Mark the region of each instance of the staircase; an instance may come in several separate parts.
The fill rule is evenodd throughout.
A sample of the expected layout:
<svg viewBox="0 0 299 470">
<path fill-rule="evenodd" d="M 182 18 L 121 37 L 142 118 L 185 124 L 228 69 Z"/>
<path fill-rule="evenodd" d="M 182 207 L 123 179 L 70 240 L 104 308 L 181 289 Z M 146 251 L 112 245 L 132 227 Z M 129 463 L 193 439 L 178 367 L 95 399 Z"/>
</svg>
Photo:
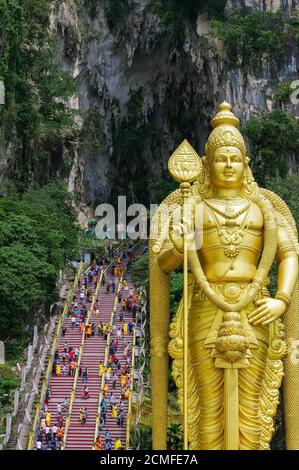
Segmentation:
<svg viewBox="0 0 299 470">
<path fill-rule="evenodd" d="M 67 435 L 65 450 L 92 450 L 94 443 L 95 429 L 98 411 L 99 397 L 101 393 L 102 379 L 99 375 L 99 366 L 100 362 L 104 362 L 107 343 L 103 336 L 98 336 L 96 331 L 95 337 L 86 338 L 81 361 L 81 365 L 88 367 L 88 384 L 90 398 L 84 400 L 82 396 L 84 385 L 81 378 L 77 383 L 76 392 L 76 397 L 72 409 L 70 426 Z M 100 317 L 96 317 L 92 314 L 89 321 L 96 324 L 96 328 L 100 321 L 110 323 L 117 290 L 113 293 L 106 294 L 106 286 L 101 286 L 99 293 L 100 303 Z M 104 442 L 105 431 L 109 430 L 113 444 L 119 437 L 125 449 L 126 427 L 126 421 L 125 419 L 123 427 L 118 426 L 116 419 L 111 416 L 110 408 L 108 403 L 107 410 L 107 417 L 106 424 L 99 434 Z M 116 388 L 112 389 L 112 377 L 108 383 L 109 390 L 108 393 L 108 399 L 112 390 L 117 399 L 116 404 L 120 400 L 121 390 L 120 380 L 117 381 Z M 79 415 L 81 407 L 87 407 L 88 417 L 85 424 L 80 423 Z M 120 342 L 117 353 L 121 366 L 124 366 L 126 361 L 123 356 L 124 347 Z M 127 343 L 132 344 L 133 338 L 133 334 L 126 334 Z M 118 302 L 116 311 L 118 318 L 122 306 Z M 125 313 L 124 320 L 131 320 L 130 314 Z M 124 407 L 125 416 L 126 416 L 128 407 L 127 401 Z M 116 325 L 118 329 L 121 325 L 121 322 L 117 320 Z M 110 339 L 115 339 L 116 335 L 111 334 Z M 129 289 L 132 285 L 129 281 L 127 284 Z M 107 276 L 108 282 L 111 276 Z"/>
<path fill-rule="evenodd" d="M 61 375 L 59 376 L 52 375 L 50 381 L 51 393 L 51 397 L 48 404 L 48 410 L 51 414 L 51 427 L 56 421 L 56 410 L 57 404 L 61 403 L 62 404 L 65 398 L 70 399 L 71 393 L 74 383 L 74 376 L 67 375 L 63 376 L 61 370 Z M 64 349 L 64 343 L 67 343 L 68 347 L 79 348 L 81 343 L 82 335 L 80 328 L 76 327 L 72 328 L 71 318 L 67 318 L 65 322 L 67 330 L 64 337 L 61 335 L 59 339 L 59 345 L 58 347 L 60 358 Z M 80 290 L 77 285 L 76 298 L 80 307 L 80 299 L 79 294 Z M 91 286 L 92 295 L 94 292 L 96 287 Z M 64 412 L 64 424 L 65 422 L 66 415 Z M 90 303 L 86 303 L 87 307 L 91 304 Z M 66 360 L 66 365 L 68 365 L 68 360 Z"/>
<path fill-rule="evenodd" d="M 91 309 L 89 322 L 95 324 L 96 328 L 94 336 L 86 337 L 80 358 L 81 369 L 88 368 L 88 381 L 83 384 L 83 377 L 77 377 L 77 382 L 73 376 L 65 375 L 56 376 L 52 374 L 50 379 L 51 395 L 48 405 L 48 410 L 51 414 L 51 426 L 56 425 L 57 404 L 62 404 L 66 398 L 72 398 L 65 434 L 63 449 L 68 450 L 90 450 L 94 448 L 95 438 L 99 435 L 105 442 L 105 432 L 109 430 L 113 446 L 117 438 L 121 439 L 122 449 L 126 448 L 126 420 L 128 409 L 128 399 L 124 404 L 124 423 L 121 428 L 117 423 L 117 418 L 112 418 L 109 403 L 110 394 L 113 390 L 116 400 L 116 405 L 118 405 L 122 391 L 120 379 L 117 380 L 116 389 L 112 388 L 112 374 L 108 383 L 107 412 L 106 424 L 98 431 L 98 417 L 99 405 L 102 395 L 102 379 L 99 375 L 99 364 L 108 360 L 109 341 L 116 338 L 118 329 L 121 325 L 119 314 L 121 310 L 121 303 L 116 302 L 116 311 L 117 317 L 115 333 L 111 333 L 106 341 L 103 335 L 98 335 L 98 326 L 99 322 L 110 324 L 117 294 L 119 289 L 115 289 L 115 293 L 106 294 L 106 285 L 98 287 L 97 296 L 99 300 L 99 316 Z M 65 323 L 67 328 L 65 336 L 60 335 L 58 345 L 60 358 L 64 348 L 64 343 L 74 348 L 80 348 L 82 340 L 82 333 L 79 327 L 72 328 L 71 318 L 67 318 Z M 116 354 L 122 367 L 127 363 L 123 355 L 124 346 L 120 340 Z M 80 408 L 86 408 L 88 415 L 85 425 L 80 423 Z M 124 335 L 126 343 L 132 346 L 133 340 L 133 333 Z M 80 282 L 76 287 L 76 298 L 80 309 Z M 89 390 L 89 399 L 83 399 L 83 389 L 86 384 Z M 132 313 L 125 310 L 124 320 L 128 322 L 132 319 Z M 129 275 L 125 275 L 127 281 L 128 291 L 132 286 Z M 125 299 L 129 293 L 120 286 L 122 294 Z M 93 295 L 95 291 L 94 282 L 90 287 Z M 122 264 L 125 268 L 129 259 L 125 259 Z M 106 275 L 107 282 L 111 278 L 112 273 Z M 91 308 L 91 303 L 86 303 L 87 309 Z M 66 413 L 64 413 L 64 427 L 66 423 Z"/>
<path fill-rule="evenodd" d="M 68 430 L 65 448 L 67 450 L 91 450 L 93 445 L 95 425 L 98 408 L 98 403 L 102 380 L 99 376 L 99 363 L 105 359 L 106 342 L 102 336 L 98 336 L 98 332 L 97 327 L 100 321 L 110 323 L 111 314 L 114 305 L 115 295 L 111 292 L 106 295 L 106 285 L 100 287 L 98 296 L 100 300 L 99 308 L 100 312 L 100 317 L 96 317 L 93 312 L 90 317 L 90 323 L 95 323 L 96 327 L 96 331 L 95 335 L 85 339 L 84 350 L 81 357 L 81 367 L 88 367 L 88 382 L 83 384 L 82 377 L 78 379 L 76 390 L 75 399 L 73 404 L 70 425 Z M 80 423 L 79 415 L 81 407 L 87 407 L 88 417 L 85 424 Z M 83 389 L 86 384 L 89 389 L 90 398 L 86 399 L 82 399 Z M 108 281 L 111 276 L 107 276 Z"/>
</svg>

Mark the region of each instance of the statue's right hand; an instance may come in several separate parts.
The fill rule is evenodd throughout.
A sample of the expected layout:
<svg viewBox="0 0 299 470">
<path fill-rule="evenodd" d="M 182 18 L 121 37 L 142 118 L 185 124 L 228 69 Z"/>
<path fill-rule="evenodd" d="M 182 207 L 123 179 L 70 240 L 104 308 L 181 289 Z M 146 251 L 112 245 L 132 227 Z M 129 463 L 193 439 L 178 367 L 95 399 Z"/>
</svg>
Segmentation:
<svg viewBox="0 0 299 470">
<path fill-rule="evenodd" d="M 175 248 L 178 252 L 183 253 L 184 245 L 183 229 L 183 225 L 182 223 L 173 224 L 171 228 L 170 226 L 169 235 L 170 239 L 172 242 Z"/>
<path fill-rule="evenodd" d="M 187 244 L 191 244 L 194 239 L 194 233 L 193 222 L 183 219 L 181 223 L 175 223 L 170 226 L 169 233 L 169 237 L 173 244 L 176 250 L 177 251 L 183 254 L 184 246 L 184 233 Z"/>
</svg>

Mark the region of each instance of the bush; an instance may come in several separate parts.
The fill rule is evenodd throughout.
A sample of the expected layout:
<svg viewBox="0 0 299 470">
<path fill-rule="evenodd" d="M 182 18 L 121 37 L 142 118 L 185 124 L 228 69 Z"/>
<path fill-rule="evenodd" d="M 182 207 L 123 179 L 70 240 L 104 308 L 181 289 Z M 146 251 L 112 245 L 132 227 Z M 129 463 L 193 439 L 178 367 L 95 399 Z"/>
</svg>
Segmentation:
<svg viewBox="0 0 299 470">
<path fill-rule="evenodd" d="M 264 58 L 272 61 L 280 58 L 283 54 L 287 45 L 286 34 L 284 30 L 285 22 L 281 12 L 274 12 L 268 11 L 254 10 L 251 14 L 245 16 L 237 14 L 233 14 L 224 22 L 217 20 L 211 22 L 212 27 L 212 31 L 211 35 L 222 40 L 227 57 L 230 63 L 234 65 L 241 60 L 241 65 L 254 67 Z"/>
<path fill-rule="evenodd" d="M 291 174 L 283 178 L 279 177 L 271 179 L 266 182 L 266 188 L 274 192 L 283 199 L 290 209 L 298 227 L 299 227 L 299 174 Z"/>
<path fill-rule="evenodd" d="M 130 437 L 130 443 L 131 447 L 135 450 L 138 448 L 141 450 L 151 450 L 152 448 L 152 427 L 148 425 L 144 425 L 139 427 L 139 434 L 136 429 L 132 429 L 132 431 Z"/>
<path fill-rule="evenodd" d="M 142 255 L 137 257 L 132 263 L 129 269 L 129 271 L 132 277 L 132 281 L 135 286 L 140 285 L 148 292 L 149 286 L 149 276 L 148 269 L 149 261 L 149 257 L 148 253 L 146 253 Z"/>
<path fill-rule="evenodd" d="M 25 328 L 29 313 L 34 313 L 41 304 L 48 305 L 57 299 L 57 290 L 56 283 L 59 272 L 68 260 L 72 260 L 76 255 L 78 233 L 79 229 L 75 222 L 75 216 L 72 209 L 70 196 L 63 184 L 52 182 L 42 188 L 31 188 L 20 198 L 13 195 L 0 199 L 0 288 L 1 320 L 0 339 L 5 342 L 7 357 L 16 356 L 25 345 L 28 338 Z"/>
<path fill-rule="evenodd" d="M 285 82 L 277 85 L 276 89 L 274 91 L 274 101 L 281 105 L 285 103 L 290 102 L 290 97 L 294 90 L 295 89 L 291 87 L 292 82 Z"/>
<path fill-rule="evenodd" d="M 183 42 L 185 35 L 184 31 L 185 27 L 184 22 L 188 21 L 195 25 L 199 13 L 205 14 L 211 18 L 224 18 L 225 0 L 216 0 L 212 2 L 209 0 L 157 0 L 153 2 L 153 12 L 158 14 L 163 32 L 168 33 L 171 46 L 178 46 Z"/>
<path fill-rule="evenodd" d="M 252 147 L 253 159 L 253 171 L 257 182 L 263 186 L 265 183 L 265 179 L 278 176 L 283 177 L 287 176 L 288 166 L 288 158 L 292 156 L 298 161 L 299 153 L 299 124 L 293 116 L 280 110 L 276 110 L 258 117 L 251 118 L 242 128 L 242 132 L 249 138 Z"/>
<path fill-rule="evenodd" d="M 0 365 L 0 401 L 1 407 L 2 407 L 11 402 L 10 396 L 11 392 L 19 387 L 19 380 L 15 373 L 13 372 L 12 368 L 12 364 L 8 363 Z"/>
<path fill-rule="evenodd" d="M 171 272 L 171 282 L 170 303 L 170 313 L 171 317 L 174 317 L 178 308 L 180 302 L 183 295 L 183 272 L 181 271 Z"/>
<path fill-rule="evenodd" d="M 167 435 L 167 449 L 170 450 L 183 450 L 183 432 L 182 425 L 173 423 L 168 426 Z"/>
</svg>

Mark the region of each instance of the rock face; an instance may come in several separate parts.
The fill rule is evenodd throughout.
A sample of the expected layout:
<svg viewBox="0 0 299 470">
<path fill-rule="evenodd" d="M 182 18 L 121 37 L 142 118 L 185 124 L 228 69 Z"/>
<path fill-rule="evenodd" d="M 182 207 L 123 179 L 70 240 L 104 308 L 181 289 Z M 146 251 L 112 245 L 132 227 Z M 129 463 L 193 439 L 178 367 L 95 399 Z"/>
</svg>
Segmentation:
<svg viewBox="0 0 299 470">
<path fill-rule="evenodd" d="M 232 66 L 224 59 L 220 42 L 207 36 L 210 22 L 202 15 L 192 24 L 181 22 L 186 37 L 180 47 L 172 47 L 167 35 L 163 33 L 158 15 L 154 14 L 151 0 L 135 1 L 131 12 L 119 21 L 116 27 L 108 28 L 104 0 L 85 1 L 77 0 L 68 0 L 57 3 L 52 12 L 51 25 L 59 40 L 59 63 L 63 69 L 73 74 L 78 84 L 78 93 L 70 105 L 81 110 L 81 138 L 74 152 L 74 159 L 69 181 L 69 188 L 77 194 L 83 211 L 103 200 L 115 201 L 116 195 L 126 195 L 135 202 L 148 203 L 151 195 L 149 179 L 156 180 L 165 173 L 168 158 L 183 138 L 187 137 L 199 153 L 203 156 L 205 141 L 210 130 L 209 123 L 219 103 L 225 99 L 233 104 L 234 110 L 243 123 L 250 117 L 273 109 L 273 89 L 280 82 L 297 80 L 299 63 L 298 48 L 290 46 L 281 61 L 274 66 L 264 62 L 253 75 L 237 64 Z M 274 11 L 280 9 L 285 17 L 293 17 L 299 9 L 299 0 L 228 0 L 227 7 L 248 9 L 257 8 Z M 289 102 L 283 108 L 295 115 L 299 113 L 296 106 Z"/>
</svg>

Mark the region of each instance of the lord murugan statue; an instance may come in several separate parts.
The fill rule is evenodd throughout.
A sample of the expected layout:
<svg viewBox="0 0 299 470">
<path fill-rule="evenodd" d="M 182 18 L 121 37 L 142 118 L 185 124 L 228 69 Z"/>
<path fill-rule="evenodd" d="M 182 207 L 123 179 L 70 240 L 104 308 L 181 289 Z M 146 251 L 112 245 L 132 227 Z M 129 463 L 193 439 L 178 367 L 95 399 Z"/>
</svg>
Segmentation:
<svg viewBox="0 0 299 470">
<path fill-rule="evenodd" d="M 250 169 L 244 140 L 238 128 L 239 121 L 225 101 L 211 123 L 213 130 L 207 140 L 204 157 L 200 159 L 188 142 L 184 141 L 173 156 L 170 171 L 182 185 L 166 198 L 156 212 L 152 220 L 150 246 L 150 307 L 153 449 L 166 449 L 169 355 L 172 359 L 172 374 L 178 389 L 179 403 L 182 409 L 185 390 L 186 406 L 187 448 L 193 450 L 269 450 L 274 430 L 274 420 L 279 402 L 281 383 L 282 389 L 287 449 L 299 449 L 299 367 L 296 352 L 299 336 L 298 291 L 298 237 L 295 222 L 288 207 L 276 194 L 257 185 Z M 185 248 L 187 257 L 188 279 L 186 291 L 174 318 L 170 319 L 170 274 L 183 263 Z M 269 273 L 275 259 L 277 263 L 277 288 L 274 299 L 269 294 Z M 191 208 L 189 219 L 173 217 L 175 212 L 183 206 L 187 199 Z M 184 347 L 186 352 L 184 373 Z"/>
</svg>

